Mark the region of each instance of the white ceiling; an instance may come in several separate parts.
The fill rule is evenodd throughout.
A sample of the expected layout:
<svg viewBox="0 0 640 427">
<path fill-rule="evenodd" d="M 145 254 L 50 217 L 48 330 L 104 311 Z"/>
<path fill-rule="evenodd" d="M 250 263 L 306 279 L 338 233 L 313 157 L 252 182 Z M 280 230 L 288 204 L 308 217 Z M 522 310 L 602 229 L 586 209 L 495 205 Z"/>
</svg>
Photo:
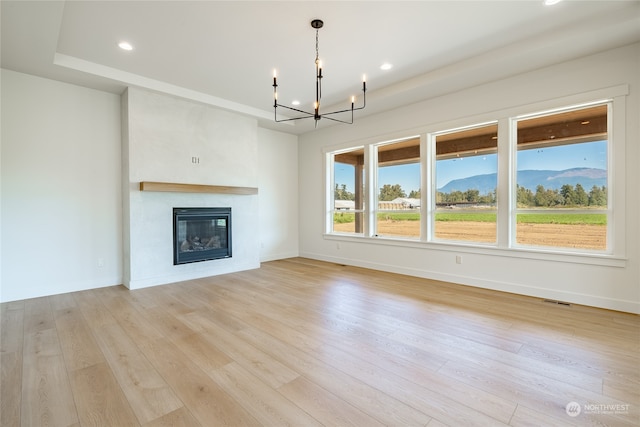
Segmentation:
<svg viewBox="0 0 640 427">
<path fill-rule="evenodd" d="M 1 1 L 1 56 L 3 68 L 119 93 L 127 86 L 138 86 L 170 93 L 256 117 L 262 125 L 297 135 L 313 129 L 313 120 L 273 124 L 272 69 L 278 69 L 279 101 L 284 104 L 299 98 L 303 108 L 314 103 L 315 30 L 310 27 L 311 19 L 320 18 L 326 23 L 319 33 L 319 48 L 323 66 L 323 111 L 347 107 L 350 95 L 360 95 L 362 74 L 367 74 L 367 108 L 356 113 L 356 119 L 386 110 L 640 40 L 640 1 L 564 1 L 554 6 L 544 6 L 542 1 L 108 1 Z M 121 51 L 116 44 L 125 39 L 136 47 L 132 52 Z M 390 71 L 379 70 L 384 61 L 394 64 Z M 319 126 L 331 125 L 325 120 Z"/>
</svg>

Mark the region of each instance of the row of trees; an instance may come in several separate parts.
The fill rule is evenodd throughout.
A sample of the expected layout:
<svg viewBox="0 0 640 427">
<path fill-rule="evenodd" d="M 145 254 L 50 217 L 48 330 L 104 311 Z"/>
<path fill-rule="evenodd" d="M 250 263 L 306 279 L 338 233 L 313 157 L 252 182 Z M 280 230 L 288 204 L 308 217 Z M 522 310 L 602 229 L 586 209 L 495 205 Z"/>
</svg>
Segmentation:
<svg viewBox="0 0 640 427">
<path fill-rule="evenodd" d="M 563 206 L 570 207 L 603 206 L 607 206 L 607 190 L 605 186 L 601 187 L 594 185 L 588 193 L 580 183 L 573 186 L 567 183 L 559 189 L 545 189 L 543 185 L 538 185 L 535 192 L 517 185 L 517 204 L 521 207 L 554 207 Z M 482 196 L 477 189 L 470 189 L 465 191 L 455 191 L 448 193 L 437 192 L 436 203 L 445 203 L 449 204 L 462 203 L 496 204 L 496 190 Z M 420 198 L 420 191 L 412 190 L 408 196 L 399 184 L 385 184 L 380 190 L 378 200 L 383 201 L 391 201 L 397 198 Z M 354 193 L 347 191 L 346 185 L 336 185 L 334 195 L 336 200 L 355 200 Z"/>
<path fill-rule="evenodd" d="M 355 194 L 351 192 L 348 191 L 347 188 L 346 184 L 344 184 L 340 185 L 336 183 L 335 185 L 334 194 L 334 200 L 355 200 Z"/>
<path fill-rule="evenodd" d="M 594 185 L 588 193 L 580 183 L 574 186 L 567 184 L 563 185 L 560 189 L 545 189 L 543 185 L 538 185 L 535 193 L 529 189 L 517 185 L 517 203 L 519 207 L 559 207 L 563 206 L 570 207 L 603 206 L 607 206 L 607 190 L 605 186 L 598 186 Z M 470 189 L 466 191 L 456 191 L 449 193 L 437 193 L 437 203 L 465 203 L 496 204 L 496 190 L 481 196 L 478 190 Z"/>
<path fill-rule="evenodd" d="M 605 186 L 598 186 L 594 185 L 588 193 L 582 185 L 578 183 L 574 186 L 567 184 L 563 185 L 560 189 L 545 189 L 543 185 L 538 185 L 535 193 L 528 189 L 517 186 L 517 202 L 519 206 L 551 207 L 564 206 L 575 206 L 579 207 L 594 206 L 607 206 L 607 190 Z"/>
<path fill-rule="evenodd" d="M 399 184 L 389 185 L 391 184 L 385 184 L 380 190 L 378 197 L 379 201 L 391 201 L 400 198 L 407 198 L 405 197 L 420 199 L 420 191 L 412 190 L 408 196 Z M 345 184 L 340 185 L 335 183 L 334 194 L 335 200 L 355 200 L 355 194 L 348 191 Z"/>
<path fill-rule="evenodd" d="M 380 190 L 378 201 L 392 201 L 398 198 L 412 198 L 419 199 L 421 196 L 419 190 L 412 190 L 408 196 L 399 184 L 389 185 L 391 184 L 385 184 Z"/>
<path fill-rule="evenodd" d="M 492 204 L 496 204 L 496 194 L 495 190 L 485 195 L 481 195 L 478 189 L 470 189 L 463 192 L 461 191 L 455 191 L 448 193 L 437 192 L 436 197 L 436 203 L 440 204 L 442 203 L 446 204 L 465 203 Z"/>
</svg>

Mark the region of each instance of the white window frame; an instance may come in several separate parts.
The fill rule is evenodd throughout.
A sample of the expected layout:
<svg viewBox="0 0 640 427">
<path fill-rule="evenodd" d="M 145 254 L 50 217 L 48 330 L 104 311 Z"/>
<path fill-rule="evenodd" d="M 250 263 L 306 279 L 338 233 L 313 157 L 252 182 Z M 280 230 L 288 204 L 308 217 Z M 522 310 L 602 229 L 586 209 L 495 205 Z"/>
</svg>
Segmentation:
<svg viewBox="0 0 640 427">
<path fill-rule="evenodd" d="M 347 233 L 337 232 L 333 230 L 334 223 L 333 222 L 334 214 L 336 213 L 334 192 L 335 188 L 335 156 L 341 154 L 361 149 L 365 149 L 365 171 L 364 210 L 354 209 L 351 213 L 362 213 L 364 218 L 367 214 L 367 209 L 368 203 L 366 177 L 367 172 L 366 163 L 367 154 L 366 156 L 367 147 L 362 145 L 356 145 L 347 148 L 330 151 L 325 151 L 325 174 L 327 178 L 325 181 L 326 185 L 325 190 L 325 223 L 324 228 L 325 234 L 331 234 L 351 236 L 367 236 L 367 232 L 366 219 L 364 226 L 363 233 Z"/>
<path fill-rule="evenodd" d="M 626 263 L 626 208 L 625 204 L 626 184 L 625 155 L 626 139 L 626 100 L 630 87 L 624 84 L 616 86 L 519 106 L 454 120 L 446 123 L 433 124 L 382 138 L 370 138 L 323 149 L 325 164 L 325 239 L 333 240 L 377 243 L 382 245 L 437 249 L 447 251 L 494 255 L 507 257 L 569 262 L 617 267 L 624 267 Z M 540 248 L 514 246 L 515 230 L 516 147 L 511 142 L 514 136 L 513 119 L 529 115 L 536 111 L 540 112 L 567 109 L 575 106 L 611 102 L 608 118 L 608 205 L 609 215 L 607 235 L 607 251 L 596 253 L 549 247 Z M 433 241 L 434 196 L 435 134 L 441 133 L 443 129 L 465 128 L 470 123 L 489 123 L 498 121 L 497 245 L 489 246 L 465 242 Z M 385 141 L 403 140 L 417 134 L 421 137 L 421 188 L 422 206 L 428 207 L 421 212 L 421 237 L 419 241 L 392 237 L 379 238 L 374 235 L 372 225 L 375 218 L 376 181 L 374 163 L 374 145 L 381 144 Z M 364 146 L 364 189 L 365 205 L 363 233 L 357 235 L 332 233 L 333 191 L 333 173 L 331 161 L 331 154 L 353 150 Z"/>
<path fill-rule="evenodd" d="M 371 182 L 371 213 L 369 225 L 370 235 L 374 237 L 395 239 L 413 241 L 424 241 L 425 237 L 422 225 L 423 221 L 423 213 L 421 209 L 420 214 L 420 237 L 407 237 L 387 235 L 379 235 L 377 228 L 377 216 L 380 211 L 379 206 L 379 184 L 378 173 L 379 169 L 378 156 L 378 148 L 383 146 L 390 145 L 408 140 L 416 139 L 420 139 L 420 157 L 419 164 L 420 168 L 421 204 L 423 200 L 422 191 L 422 176 L 424 175 L 423 148 L 422 150 L 423 140 L 422 135 L 413 135 L 405 137 L 370 144 Z M 365 175 L 367 164 L 365 160 Z"/>
<path fill-rule="evenodd" d="M 437 158 L 436 153 L 436 141 L 438 136 L 495 125 L 498 125 L 498 132 L 500 132 L 499 120 L 491 120 L 470 125 L 457 127 L 441 131 L 434 132 L 427 134 L 427 139 L 429 143 L 430 166 L 429 173 L 431 179 L 428 193 L 430 197 L 428 224 L 429 234 L 426 236 L 428 241 L 457 244 L 468 244 L 484 246 L 498 247 L 498 227 L 499 221 L 498 214 L 500 210 L 499 198 L 496 193 L 496 197 L 498 201 L 496 205 L 496 243 L 490 243 L 467 241 L 458 241 L 446 239 L 440 239 L 435 236 L 435 219 L 437 211 L 436 206 L 436 199 L 435 195 L 437 194 L 436 169 Z M 497 147 L 496 156 L 497 154 L 497 186 L 496 191 L 497 193 L 501 178 L 499 166 L 500 159 L 499 154 L 499 147 Z"/>
<path fill-rule="evenodd" d="M 612 178 L 612 168 L 613 145 L 609 130 L 612 128 L 613 99 L 605 99 L 597 101 L 584 103 L 535 113 L 531 113 L 509 118 L 511 160 L 510 165 L 514 184 L 510 188 L 510 206 L 509 233 L 510 237 L 509 242 L 510 247 L 550 251 L 587 253 L 604 254 L 612 254 L 613 250 L 610 237 L 613 230 L 612 201 L 609 193 L 613 193 L 610 183 Z M 531 246 L 517 243 L 517 214 L 541 213 L 534 209 L 517 209 L 517 196 L 516 192 L 517 176 L 517 126 L 519 121 L 534 118 L 569 112 L 602 105 L 607 106 L 607 207 L 603 209 L 592 210 L 584 212 L 577 209 L 573 210 L 555 208 L 550 208 L 544 212 L 607 214 L 607 238 L 605 250 L 593 250 L 583 249 L 576 251 L 569 248 L 550 246 Z"/>
</svg>

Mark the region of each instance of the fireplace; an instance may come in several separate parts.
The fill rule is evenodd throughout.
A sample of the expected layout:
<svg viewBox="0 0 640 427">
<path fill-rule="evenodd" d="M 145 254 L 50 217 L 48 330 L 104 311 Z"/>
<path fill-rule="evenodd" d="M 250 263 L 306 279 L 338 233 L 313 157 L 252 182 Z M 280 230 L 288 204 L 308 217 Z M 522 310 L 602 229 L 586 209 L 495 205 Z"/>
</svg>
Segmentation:
<svg viewBox="0 0 640 427">
<path fill-rule="evenodd" d="M 231 208 L 206 208 L 173 208 L 173 215 L 174 243 L 173 249 L 174 257 L 174 265 L 225 258 L 230 258 L 232 254 L 231 235 Z"/>
</svg>

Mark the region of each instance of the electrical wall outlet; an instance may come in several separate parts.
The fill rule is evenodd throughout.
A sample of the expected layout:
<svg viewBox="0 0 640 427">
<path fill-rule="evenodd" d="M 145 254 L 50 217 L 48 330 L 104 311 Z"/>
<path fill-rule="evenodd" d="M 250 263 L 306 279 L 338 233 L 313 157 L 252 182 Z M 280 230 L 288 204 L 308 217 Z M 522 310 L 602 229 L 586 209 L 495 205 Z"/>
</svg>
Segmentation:
<svg viewBox="0 0 640 427">
<path fill-rule="evenodd" d="M 462 264 L 462 256 L 458 255 L 456 255 L 456 264 Z"/>
</svg>

